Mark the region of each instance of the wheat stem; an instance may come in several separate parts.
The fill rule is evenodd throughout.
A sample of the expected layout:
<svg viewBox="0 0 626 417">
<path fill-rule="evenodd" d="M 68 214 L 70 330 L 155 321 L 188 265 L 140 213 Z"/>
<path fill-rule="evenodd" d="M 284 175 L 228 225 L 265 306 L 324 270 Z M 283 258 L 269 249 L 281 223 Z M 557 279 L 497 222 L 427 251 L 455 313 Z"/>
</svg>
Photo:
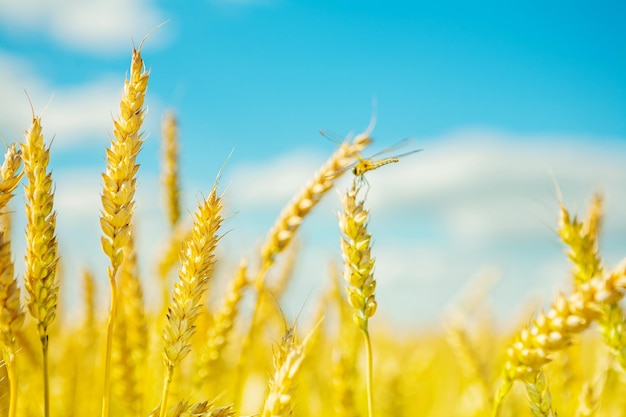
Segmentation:
<svg viewBox="0 0 626 417">
<path fill-rule="evenodd" d="M 159 413 L 159 417 L 165 417 L 167 413 L 167 405 L 169 392 L 170 388 L 173 378 L 174 367 L 175 366 L 171 365 L 166 367 L 166 374 L 164 380 L 160 409 Z"/>
<path fill-rule="evenodd" d="M 373 417 L 374 415 L 373 383 L 373 355 L 372 346 L 370 338 L 369 331 L 366 330 L 362 332 L 364 338 L 366 349 L 367 364 L 366 375 L 367 392 L 368 410 L 368 416 Z"/>
<path fill-rule="evenodd" d="M 8 417 L 15 417 L 17 408 L 17 390 L 18 386 L 17 381 L 17 377 L 15 359 L 15 353 L 12 347 L 4 346 L 3 353 L 4 363 L 6 367 L 9 384 L 10 391 L 9 406 Z"/>
</svg>

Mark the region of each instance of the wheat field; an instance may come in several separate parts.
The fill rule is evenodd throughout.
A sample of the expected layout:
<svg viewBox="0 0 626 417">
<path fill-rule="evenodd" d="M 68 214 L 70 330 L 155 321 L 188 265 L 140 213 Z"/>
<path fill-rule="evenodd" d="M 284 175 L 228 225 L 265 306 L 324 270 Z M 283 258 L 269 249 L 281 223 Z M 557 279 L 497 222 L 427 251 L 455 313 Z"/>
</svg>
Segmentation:
<svg viewBox="0 0 626 417">
<path fill-rule="evenodd" d="M 477 288 L 469 303 L 450 314 L 439 328 L 399 332 L 391 326 L 369 324 L 377 319 L 375 252 L 368 226 L 367 176 L 375 174 L 380 165 L 359 156 L 370 145 L 372 127 L 342 144 L 283 209 L 254 259 L 242 258 L 236 270 L 230 271 L 228 288 L 221 297 L 209 298 L 214 288 L 214 272 L 220 260 L 216 251 L 223 236 L 224 202 L 219 166 L 214 170 L 215 182 L 194 209 L 180 206 L 178 121 L 171 111 L 164 115 L 161 135 L 163 155 L 162 182 L 170 233 L 165 252 L 154 255 L 159 277 L 140 277 L 134 235 L 135 192 L 140 171 L 137 161 L 144 140 L 143 123 L 149 79 L 140 46 L 132 51 L 131 64 L 102 172 L 100 223 L 102 249 L 108 260 L 107 271 L 84 271 L 82 278 L 83 317 L 72 325 L 55 320 L 63 289 L 57 244 L 54 178 L 48 167 L 51 140 L 41 134 L 45 119 L 35 114 L 23 138 L 8 146 L 1 169 L 0 200 L 2 227 L 0 231 L 0 333 L 4 359 L 0 368 L 0 416 L 335 416 L 594 416 L 626 416 L 626 315 L 621 301 L 626 291 L 626 263 L 606 265 L 597 245 L 603 218 L 603 200 L 595 194 L 586 213 L 573 214 L 562 203 L 556 230 L 571 265 L 571 281 L 546 309 L 529 312 L 519 321 L 498 329 L 484 302 L 488 289 Z M 343 265 L 329 268 L 327 292 L 314 301 L 314 315 L 287 322 L 280 306 L 299 249 L 295 243 L 300 225 L 341 176 L 353 176 L 349 188 L 341 191 L 341 211 L 337 217 L 337 249 L 343 254 Z M 15 210 L 26 210 L 26 253 L 14 253 L 11 246 L 11 218 Z M 96 307 L 96 276 L 107 275 L 109 286 L 107 315 L 101 315 Z M 158 308 L 148 308 L 143 286 L 159 287 L 163 297 Z M 14 198 L 23 184 L 25 206 L 19 208 Z M 15 276 L 15 263 L 24 259 L 24 277 Z M 252 309 L 241 308 L 244 295 L 253 297 Z M 185 209 L 194 212 L 191 225 L 182 220 Z"/>
</svg>

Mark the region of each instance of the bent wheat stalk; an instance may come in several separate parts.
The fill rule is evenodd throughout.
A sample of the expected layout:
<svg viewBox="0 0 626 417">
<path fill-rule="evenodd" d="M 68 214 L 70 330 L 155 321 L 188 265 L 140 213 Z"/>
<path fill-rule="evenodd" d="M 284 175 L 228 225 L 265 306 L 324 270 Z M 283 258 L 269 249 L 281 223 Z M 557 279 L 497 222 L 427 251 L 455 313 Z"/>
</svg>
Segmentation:
<svg viewBox="0 0 626 417">
<path fill-rule="evenodd" d="M 353 141 L 344 143 L 317 172 L 311 181 L 303 187 L 300 191 L 284 208 L 266 238 L 261 250 L 260 268 L 254 281 L 256 292 L 256 298 L 250 326 L 242 345 L 242 352 L 237 368 L 235 387 L 235 407 L 239 405 L 244 377 L 245 361 L 247 357 L 246 353 L 252 342 L 252 335 L 258 320 L 264 292 L 266 274 L 274 263 L 275 257 L 289 245 L 302 222 L 304 218 L 330 189 L 338 178 L 343 174 L 354 158 L 368 146 L 372 141 L 370 136 L 373 124 L 366 131 L 356 136 Z"/>
</svg>

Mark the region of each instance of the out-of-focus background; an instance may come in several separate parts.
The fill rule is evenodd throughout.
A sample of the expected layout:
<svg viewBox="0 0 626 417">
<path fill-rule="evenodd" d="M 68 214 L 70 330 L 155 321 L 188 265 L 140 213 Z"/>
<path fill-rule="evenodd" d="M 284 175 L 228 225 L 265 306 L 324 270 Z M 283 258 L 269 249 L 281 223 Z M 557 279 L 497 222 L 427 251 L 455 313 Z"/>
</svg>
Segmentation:
<svg viewBox="0 0 626 417">
<path fill-rule="evenodd" d="M 368 175 L 380 315 L 409 327 L 436 322 L 454 301 L 483 277 L 497 279 L 490 298 L 501 317 L 512 317 L 532 299 L 547 302 L 558 289 L 567 290 L 569 266 L 556 232 L 560 190 L 569 209 L 583 216 L 593 192 L 602 192 L 607 206 L 600 249 L 609 267 L 626 256 L 626 24 L 626 4 L 618 1 L 576 2 L 462 2 L 363 1 L 209 0 L 190 2 L 85 0 L 0 0 L 0 132 L 6 142 L 20 141 L 30 122 L 31 110 L 26 91 L 37 114 L 43 113 L 44 134 L 52 146 L 51 164 L 56 185 L 57 230 L 65 275 L 62 292 L 71 305 L 80 292 L 79 274 L 82 267 L 92 268 L 100 279 L 103 304 L 106 300 L 105 259 L 99 247 L 100 176 L 133 46 L 162 22 L 169 21 L 145 41 L 142 54 L 151 71 L 145 127 L 146 141 L 140 160 L 137 218 L 142 272 L 148 297 L 156 297 L 154 261 L 167 234 L 159 177 L 160 123 L 164 109 L 173 108 L 179 116 L 182 143 L 181 168 L 185 215 L 194 210 L 197 200 L 208 193 L 219 168 L 234 147 L 222 179 L 228 215 L 221 250 L 221 272 L 228 274 L 243 255 L 253 256 L 280 210 L 337 146 L 318 134 L 320 128 L 332 130 L 340 137 L 367 128 L 374 98 L 378 101 L 373 153 L 407 137 L 416 138 L 410 146 L 424 150 Z M 285 308 L 291 314 L 328 285 L 328 263 L 340 260 L 336 217 L 338 194 L 332 191 L 305 223 L 300 235 L 301 255 Z M 23 198 L 20 192 L 13 202 L 16 216 L 14 252 L 19 270 L 23 254 Z"/>
</svg>

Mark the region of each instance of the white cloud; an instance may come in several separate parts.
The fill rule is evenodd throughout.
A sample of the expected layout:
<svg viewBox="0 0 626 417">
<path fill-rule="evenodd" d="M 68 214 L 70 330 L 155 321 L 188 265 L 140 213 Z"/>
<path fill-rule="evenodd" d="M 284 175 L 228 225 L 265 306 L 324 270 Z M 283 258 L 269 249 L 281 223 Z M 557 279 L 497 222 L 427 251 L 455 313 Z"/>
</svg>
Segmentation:
<svg viewBox="0 0 626 417">
<path fill-rule="evenodd" d="M 0 102 L 0 126 L 5 129 L 2 133 L 10 143 L 19 137 L 30 125 L 32 115 L 26 92 L 32 102 L 36 115 L 43 115 L 42 123 L 45 137 L 54 138 L 55 148 L 60 148 L 96 138 L 100 138 L 103 145 L 109 142 L 109 134 L 113 127 L 112 118 L 117 116 L 119 103 L 123 87 L 123 76 L 103 75 L 88 83 L 76 85 L 54 87 L 41 77 L 28 62 L 0 50 L 0 89 L 3 93 L 3 98 Z"/>
<path fill-rule="evenodd" d="M 273 207 L 282 201 L 286 202 L 312 178 L 313 174 L 319 167 L 310 155 L 299 151 L 278 156 L 272 160 L 248 165 L 235 167 L 229 188 L 234 207 L 251 205 L 265 207 Z"/>
<path fill-rule="evenodd" d="M 20 33 L 34 32 L 49 37 L 66 46 L 85 52 L 108 52 L 128 49 L 131 39 L 137 43 L 149 32 L 166 19 L 151 1 L 145 0 L 128 1 L 124 0 L 63 0 L 57 1 L 35 0 L 0 0 L 0 22 L 8 29 Z M 156 44 L 161 35 L 157 31 L 151 39 L 151 44 Z"/>
</svg>

